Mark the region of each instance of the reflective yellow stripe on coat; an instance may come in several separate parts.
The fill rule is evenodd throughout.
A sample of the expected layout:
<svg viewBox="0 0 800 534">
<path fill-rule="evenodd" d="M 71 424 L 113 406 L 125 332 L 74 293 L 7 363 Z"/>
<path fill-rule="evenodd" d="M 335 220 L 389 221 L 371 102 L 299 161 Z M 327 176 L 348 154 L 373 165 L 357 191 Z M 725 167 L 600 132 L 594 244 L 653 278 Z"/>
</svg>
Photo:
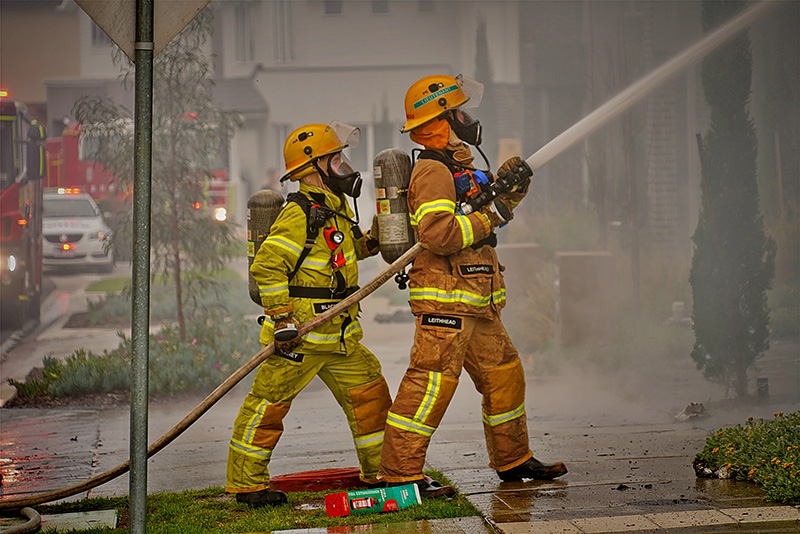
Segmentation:
<svg viewBox="0 0 800 534">
<path fill-rule="evenodd" d="M 506 301 L 506 292 L 504 288 L 493 292 L 491 295 L 484 296 L 472 293 L 462 290 L 447 291 L 439 288 L 431 287 L 413 287 L 409 289 L 410 300 L 425 300 L 451 304 L 459 303 L 479 307 L 486 307 L 492 302 L 499 303 Z"/>
<path fill-rule="evenodd" d="M 439 199 L 435 201 L 424 203 L 418 208 L 416 212 L 410 215 L 410 221 L 413 226 L 417 226 L 424 216 L 432 213 L 443 212 L 454 215 L 461 231 L 462 239 L 462 249 L 471 246 L 475 241 L 475 236 L 473 230 L 472 224 L 468 216 L 456 214 L 456 203 L 448 199 Z"/>
</svg>

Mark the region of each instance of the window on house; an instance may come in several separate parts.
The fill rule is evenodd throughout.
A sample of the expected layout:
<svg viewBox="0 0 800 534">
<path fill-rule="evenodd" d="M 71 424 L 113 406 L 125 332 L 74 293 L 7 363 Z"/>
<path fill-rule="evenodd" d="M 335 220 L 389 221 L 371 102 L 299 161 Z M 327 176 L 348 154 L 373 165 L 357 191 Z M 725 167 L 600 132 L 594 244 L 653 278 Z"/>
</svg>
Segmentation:
<svg viewBox="0 0 800 534">
<path fill-rule="evenodd" d="M 111 45 L 112 41 L 108 36 L 96 23 L 92 22 L 91 27 L 91 42 L 93 47 L 103 47 Z"/>
<path fill-rule="evenodd" d="M 325 6 L 325 14 L 342 14 L 342 0 L 325 0 L 324 4 Z"/>
<path fill-rule="evenodd" d="M 389 13 L 388 0 L 372 0 L 372 13 Z"/>
<path fill-rule="evenodd" d="M 278 63 L 285 63 L 294 60 L 293 38 L 292 31 L 292 2 L 288 0 L 277 0 L 273 2 L 273 24 L 274 58 Z"/>
<path fill-rule="evenodd" d="M 248 62 L 255 60 L 255 50 L 254 35 L 252 27 L 252 15 L 249 3 L 237 3 L 235 13 L 236 40 L 235 53 L 235 60 L 241 62 Z"/>
<path fill-rule="evenodd" d="M 435 11 L 435 4 L 434 0 L 418 0 L 418 10 L 421 12 L 431 12 Z"/>
</svg>

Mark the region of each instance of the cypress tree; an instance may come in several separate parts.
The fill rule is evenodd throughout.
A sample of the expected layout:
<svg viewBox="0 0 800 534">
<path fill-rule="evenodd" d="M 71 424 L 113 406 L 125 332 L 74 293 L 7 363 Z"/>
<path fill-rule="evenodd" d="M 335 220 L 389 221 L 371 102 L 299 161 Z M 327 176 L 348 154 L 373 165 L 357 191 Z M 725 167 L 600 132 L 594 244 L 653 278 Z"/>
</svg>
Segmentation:
<svg viewBox="0 0 800 534">
<path fill-rule="evenodd" d="M 701 184 L 702 201 L 698 224 L 692 239 L 695 246 L 690 277 L 692 290 L 695 342 L 691 357 L 708 380 L 732 388 L 739 399 L 748 396 L 747 370 L 769 349 L 769 311 L 766 292 L 770 287 L 774 276 L 776 247 L 774 241 L 765 236 L 759 202 L 756 172 L 757 143 L 756 132 L 748 111 L 751 82 L 751 50 L 748 35 L 743 34 L 704 59 L 701 73 L 704 93 L 711 110 L 710 130 L 701 146 L 703 173 Z M 745 2 L 707 0 L 703 2 L 702 23 L 704 31 L 714 28 L 740 10 Z"/>
</svg>

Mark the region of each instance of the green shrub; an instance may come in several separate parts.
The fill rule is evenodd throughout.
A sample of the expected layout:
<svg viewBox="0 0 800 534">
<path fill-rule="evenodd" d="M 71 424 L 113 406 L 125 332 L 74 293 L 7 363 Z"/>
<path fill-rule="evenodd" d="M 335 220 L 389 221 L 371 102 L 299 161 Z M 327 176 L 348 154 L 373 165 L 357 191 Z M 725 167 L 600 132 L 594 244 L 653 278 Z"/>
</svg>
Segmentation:
<svg viewBox="0 0 800 534">
<path fill-rule="evenodd" d="M 184 311 L 189 319 L 196 319 L 202 317 L 232 316 L 259 313 L 260 309 L 249 297 L 247 284 L 242 282 L 236 273 L 227 274 L 223 272 L 212 278 L 204 275 L 194 274 L 186 276 L 185 284 L 197 286 L 191 291 L 184 291 Z M 98 326 L 110 324 L 125 324 L 131 322 L 131 300 L 128 290 L 115 293 L 108 293 L 101 297 L 87 300 L 88 312 L 84 320 L 86 326 Z M 176 303 L 174 289 L 169 281 L 157 276 L 153 284 L 158 286 L 159 291 L 152 291 L 150 301 L 150 316 L 152 321 L 164 321 L 176 318 Z"/>
<path fill-rule="evenodd" d="M 700 476 L 711 476 L 723 469 L 726 475 L 739 480 L 748 480 L 763 486 L 766 498 L 771 501 L 787 504 L 800 504 L 800 411 L 785 415 L 780 412 L 775 414 L 775 419 L 771 421 L 748 419 L 744 426 L 740 425 L 731 428 L 721 429 L 707 439 L 703 450 L 697 454 L 694 460 L 695 469 Z"/>
<path fill-rule="evenodd" d="M 254 321 L 239 317 L 232 319 L 205 319 L 192 321 L 187 326 L 189 342 L 180 344 L 177 326 L 165 325 L 158 333 L 150 335 L 149 350 L 149 390 L 151 394 L 165 394 L 181 392 L 209 392 L 258 352 L 261 346 L 258 340 L 260 329 Z M 46 395 L 53 397 L 75 396 L 130 389 L 131 340 L 120 333 L 121 343 L 117 348 L 98 354 L 80 349 L 63 359 L 44 357 L 42 373 L 32 375 L 23 383 L 9 379 L 21 397 L 30 398 Z"/>
</svg>

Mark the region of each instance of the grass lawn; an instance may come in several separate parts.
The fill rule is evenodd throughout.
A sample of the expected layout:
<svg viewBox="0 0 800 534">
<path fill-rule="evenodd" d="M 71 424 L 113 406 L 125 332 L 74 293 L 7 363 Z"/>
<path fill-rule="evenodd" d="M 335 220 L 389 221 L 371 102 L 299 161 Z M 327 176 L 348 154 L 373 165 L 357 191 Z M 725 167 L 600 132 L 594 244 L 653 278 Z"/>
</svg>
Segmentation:
<svg viewBox="0 0 800 534">
<path fill-rule="evenodd" d="M 123 277 L 110 277 L 101 279 L 90 284 L 86 290 L 87 292 L 108 293 L 117 293 L 122 291 L 130 284 L 131 276 L 125 276 Z M 225 269 L 215 274 L 214 278 L 219 281 L 229 280 L 230 281 L 241 280 L 239 274 L 231 269 Z M 160 273 L 155 275 L 155 284 L 166 286 L 172 284 L 172 279 Z"/>
<path fill-rule="evenodd" d="M 402 523 L 415 521 L 475 516 L 481 516 L 480 512 L 463 496 L 457 493 L 453 498 L 423 499 L 422 503 L 396 512 L 352 515 L 346 517 L 330 518 L 326 515 L 324 501 L 325 494 L 337 492 L 288 492 L 289 503 L 277 507 L 253 508 L 236 502 L 232 495 L 225 493 L 222 487 L 212 487 L 204 490 L 194 490 L 177 493 L 161 493 L 148 495 L 147 508 L 147 533 L 170 534 L 260 532 L 304 528 L 321 528 L 370 524 Z M 116 529 L 98 529 L 74 530 L 73 533 L 128 532 L 128 497 L 113 498 L 94 498 L 71 502 L 39 506 L 35 509 L 42 515 L 110 509 L 116 509 L 118 524 Z M 440 473 L 433 471 L 428 473 L 444 483 L 449 483 Z"/>
</svg>

